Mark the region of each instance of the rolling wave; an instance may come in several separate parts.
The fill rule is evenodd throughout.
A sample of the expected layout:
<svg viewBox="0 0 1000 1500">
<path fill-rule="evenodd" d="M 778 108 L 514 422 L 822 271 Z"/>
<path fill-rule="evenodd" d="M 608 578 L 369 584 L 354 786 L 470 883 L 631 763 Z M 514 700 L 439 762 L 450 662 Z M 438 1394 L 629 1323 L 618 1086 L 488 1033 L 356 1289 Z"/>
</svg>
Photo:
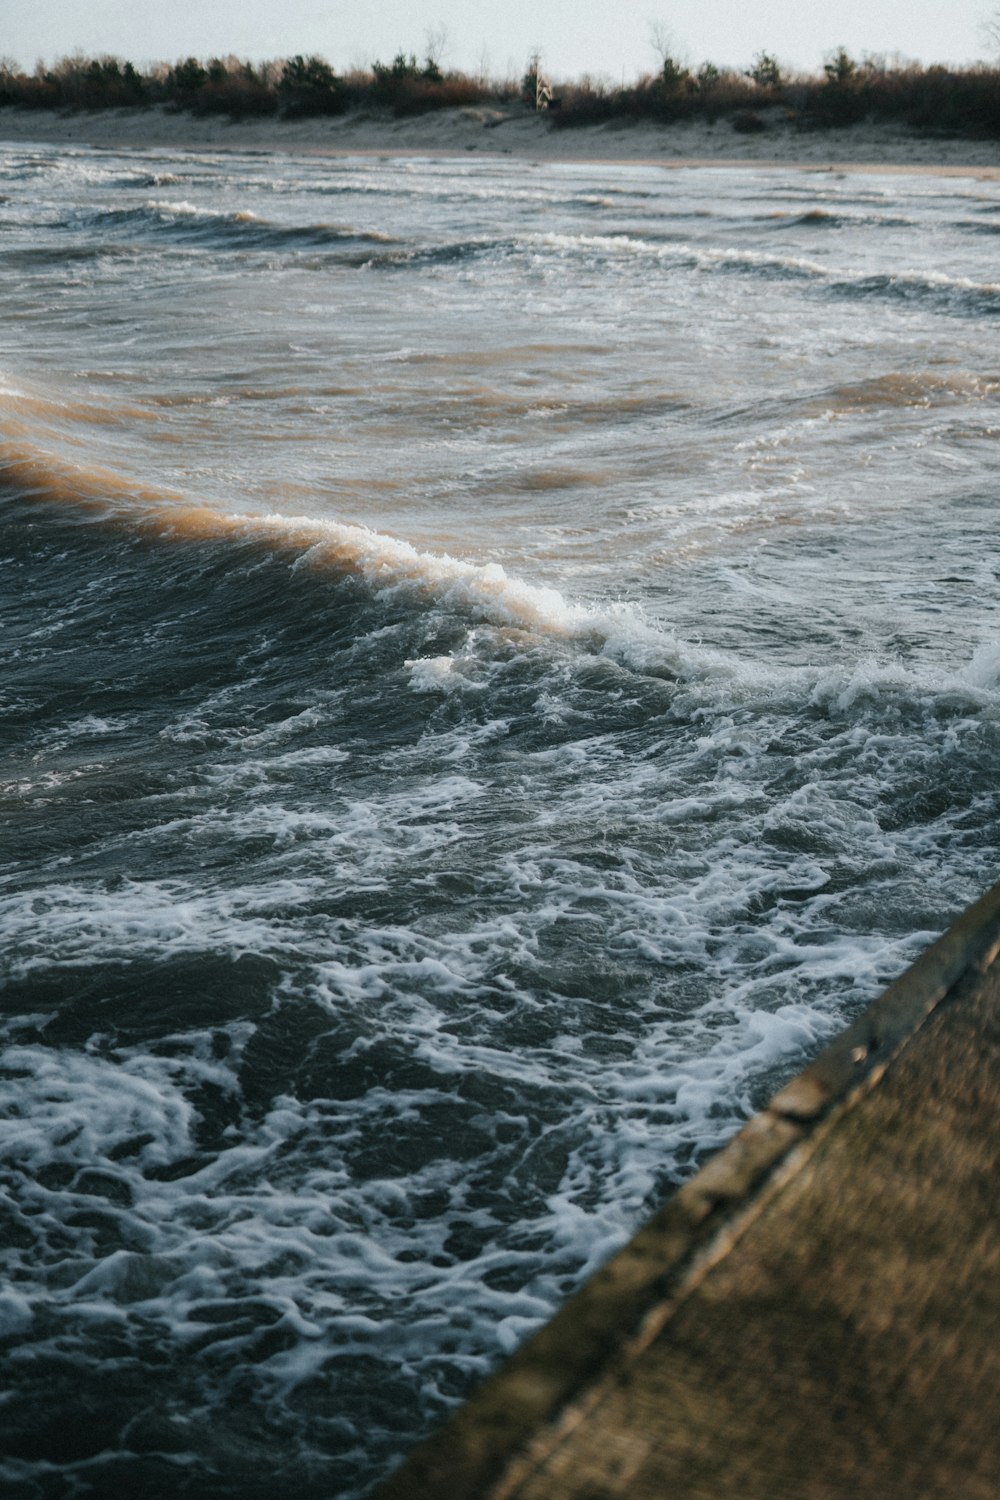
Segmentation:
<svg viewBox="0 0 1000 1500">
<path fill-rule="evenodd" d="M 817 207 L 798 215 L 781 216 L 785 219 L 784 227 L 791 229 L 805 228 L 854 230 L 859 229 L 911 229 L 917 225 L 918 220 L 897 215 L 847 212 Z"/>
<path fill-rule="evenodd" d="M 498 251 L 549 254 L 558 258 L 573 257 L 612 264 L 623 259 L 644 258 L 702 272 L 718 272 L 780 280 L 802 280 L 839 297 L 863 299 L 881 297 L 902 300 L 925 300 L 938 310 L 965 316 L 996 316 L 1000 310 L 1000 282 L 982 282 L 941 272 L 904 269 L 876 274 L 834 266 L 800 255 L 791 256 L 738 247 L 699 245 L 691 242 L 663 243 L 629 235 L 576 235 L 548 233 L 512 241 L 469 241 L 436 248 L 428 254 L 437 260 L 463 259 Z M 398 263 L 419 263 L 420 252 L 406 252 Z"/>
<path fill-rule="evenodd" d="M 788 702 L 837 701 L 842 706 L 870 693 L 878 700 L 962 701 L 991 714 L 1000 704 L 978 658 L 975 669 L 959 662 L 952 670 L 910 670 L 901 664 L 848 662 L 836 670 L 820 659 L 813 665 L 775 669 L 728 651 L 684 641 L 631 604 L 580 604 L 551 587 L 512 575 L 498 562 L 481 562 L 421 549 L 404 539 L 360 525 L 305 515 L 231 512 L 196 503 L 180 492 L 154 488 L 102 467 L 57 463 L 40 448 L 8 442 L 0 447 L 0 489 L 13 504 L 44 502 L 55 516 L 66 515 L 163 542 L 235 543 L 286 561 L 293 571 L 357 579 L 382 603 L 400 602 L 462 621 L 465 632 L 480 622 L 500 632 L 499 649 L 527 650 L 531 638 L 563 643 L 617 664 L 640 677 L 671 684 L 700 685 L 710 698 L 746 697 Z M 897 376 L 832 394 L 844 409 L 965 398 L 962 384 L 929 376 L 922 381 Z M 482 673 L 481 651 L 469 652 L 463 635 L 449 654 L 420 655 L 406 662 L 415 689 L 448 691 L 476 684 Z"/>
<path fill-rule="evenodd" d="M 102 210 L 89 226 L 103 237 L 109 233 L 120 234 L 124 231 L 213 248 L 312 250 L 337 248 L 357 243 L 392 244 L 392 236 L 378 231 L 364 230 L 348 225 L 319 223 L 286 225 L 262 218 L 247 210 L 227 212 L 200 207 L 183 200 L 151 200 L 142 206 Z"/>
</svg>

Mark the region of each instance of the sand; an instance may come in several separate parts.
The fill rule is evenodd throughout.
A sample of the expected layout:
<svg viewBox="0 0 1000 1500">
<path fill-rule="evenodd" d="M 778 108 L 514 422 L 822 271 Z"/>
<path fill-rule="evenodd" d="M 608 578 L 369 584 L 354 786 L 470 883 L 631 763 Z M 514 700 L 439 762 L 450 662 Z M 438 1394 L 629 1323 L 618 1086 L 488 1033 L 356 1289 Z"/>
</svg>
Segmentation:
<svg viewBox="0 0 1000 1500">
<path fill-rule="evenodd" d="M 725 118 L 711 124 L 701 120 L 667 125 L 621 121 L 585 128 L 557 129 L 548 118 L 516 104 L 505 108 L 460 108 L 403 120 L 360 112 L 340 118 L 283 121 L 272 118 L 234 123 L 224 117 L 200 118 L 159 108 L 69 113 L 0 108 L 0 142 L 53 143 L 111 149 L 238 150 L 316 154 L 453 156 L 466 152 L 538 160 L 651 162 L 667 167 L 764 163 L 810 170 L 882 170 L 1000 178 L 1000 142 L 928 137 L 899 127 L 863 124 L 836 130 L 799 131 L 777 111 L 771 112 L 763 133 L 740 135 Z"/>
</svg>

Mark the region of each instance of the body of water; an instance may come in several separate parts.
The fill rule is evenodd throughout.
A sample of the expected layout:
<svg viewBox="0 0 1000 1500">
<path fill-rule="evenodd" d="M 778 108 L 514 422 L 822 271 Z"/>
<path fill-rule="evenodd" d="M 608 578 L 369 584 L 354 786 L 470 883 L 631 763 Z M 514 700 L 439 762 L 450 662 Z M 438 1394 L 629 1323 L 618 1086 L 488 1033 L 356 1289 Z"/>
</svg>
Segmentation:
<svg viewBox="0 0 1000 1500">
<path fill-rule="evenodd" d="M 359 1497 L 620 1244 L 654 1207 L 997 875 L 1000 700 L 995 512 L 1000 421 L 1000 184 L 917 176 L 450 160 L 0 148 L 0 809 L 0 1113 L 0 1478 L 9 1497 Z"/>
</svg>

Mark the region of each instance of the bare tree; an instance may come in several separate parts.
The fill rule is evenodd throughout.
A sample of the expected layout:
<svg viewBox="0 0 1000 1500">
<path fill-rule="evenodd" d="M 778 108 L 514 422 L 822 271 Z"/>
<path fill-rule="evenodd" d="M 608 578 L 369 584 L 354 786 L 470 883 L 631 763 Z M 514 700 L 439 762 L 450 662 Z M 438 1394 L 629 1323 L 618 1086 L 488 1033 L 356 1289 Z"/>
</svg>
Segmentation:
<svg viewBox="0 0 1000 1500">
<path fill-rule="evenodd" d="M 690 69 L 680 54 L 670 29 L 661 21 L 652 21 L 649 28 L 650 42 L 660 59 L 660 77 L 663 87 L 668 94 L 682 93 L 692 85 Z"/>
<path fill-rule="evenodd" d="M 674 56 L 676 44 L 672 32 L 665 22 L 661 20 L 650 20 L 649 25 L 649 39 L 651 47 L 658 57 L 662 66 L 667 60 Z"/>
<path fill-rule="evenodd" d="M 429 67 L 437 71 L 441 71 L 448 48 L 449 39 L 447 26 L 440 22 L 437 26 L 427 28 L 425 35 L 424 48 L 426 61 Z"/>
</svg>

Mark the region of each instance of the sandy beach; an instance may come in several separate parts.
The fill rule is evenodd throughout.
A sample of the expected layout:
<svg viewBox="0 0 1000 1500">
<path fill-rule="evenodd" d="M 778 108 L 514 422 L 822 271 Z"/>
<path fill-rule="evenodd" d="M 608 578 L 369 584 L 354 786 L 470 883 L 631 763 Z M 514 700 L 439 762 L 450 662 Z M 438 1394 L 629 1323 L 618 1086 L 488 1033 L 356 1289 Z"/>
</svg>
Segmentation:
<svg viewBox="0 0 1000 1500">
<path fill-rule="evenodd" d="M 812 170 L 864 169 L 1000 177 L 1000 141 L 930 137 L 900 128 L 863 124 L 841 129 L 803 131 L 788 123 L 780 110 L 766 114 L 766 130 L 754 135 L 739 134 L 726 119 L 659 125 L 618 120 L 595 127 L 558 129 L 544 116 L 514 104 L 504 108 L 462 108 L 402 119 L 360 112 L 341 117 L 287 121 L 271 118 L 233 122 L 225 117 L 198 117 L 161 108 L 73 113 L 22 110 L 11 107 L 0 110 L 0 141 L 52 143 L 112 149 L 135 147 L 220 151 L 229 150 L 328 154 L 456 155 L 462 152 L 515 156 L 532 160 L 653 162 L 668 167 L 767 163 Z"/>
</svg>

